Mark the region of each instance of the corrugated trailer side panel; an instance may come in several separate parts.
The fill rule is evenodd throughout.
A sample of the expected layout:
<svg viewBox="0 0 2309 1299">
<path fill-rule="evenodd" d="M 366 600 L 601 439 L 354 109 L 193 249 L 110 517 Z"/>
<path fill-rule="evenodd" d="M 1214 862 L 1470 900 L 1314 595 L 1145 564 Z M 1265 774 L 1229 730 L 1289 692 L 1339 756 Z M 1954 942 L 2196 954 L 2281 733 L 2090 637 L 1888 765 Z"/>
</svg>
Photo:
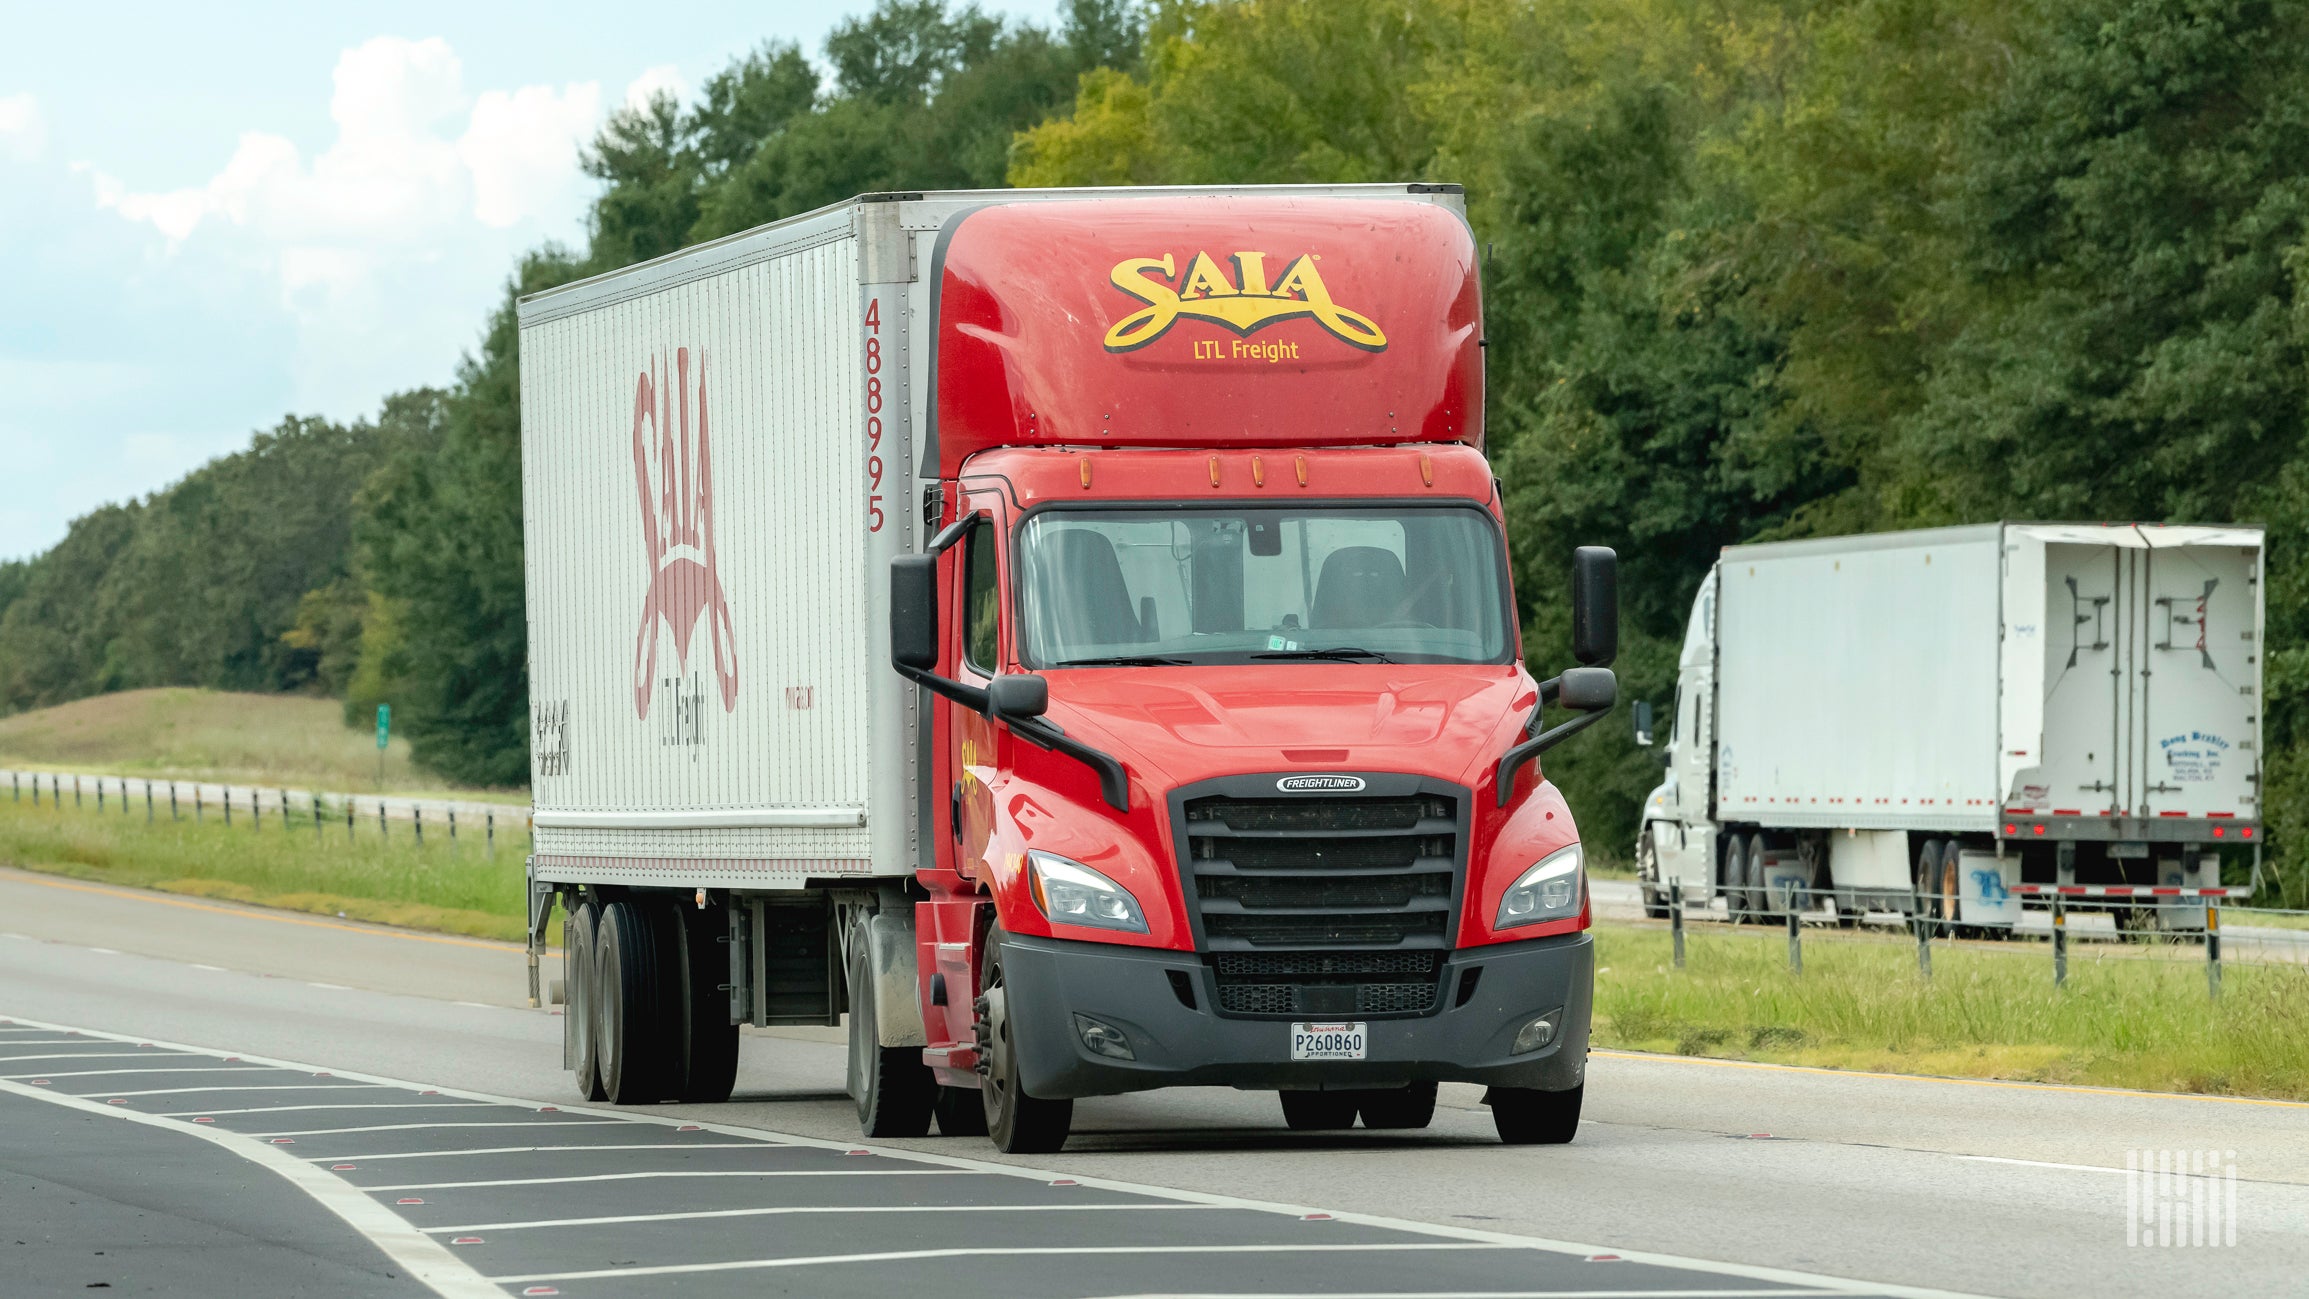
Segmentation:
<svg viewBox="0 0 2309 1299">
<path fill-rule="evenodd" d="M 1784 827 L 1981 830 L 1993 824 L 1997 808 L 2000 528 L 1986 527 L 1727 548 L 1720 563 L 1718 819 Z"/>
<path fill-rule="evenodd" d="M 858 247 L 847 211 L 786 236 L 772 255 L 695 275 L 638 270 L 635 290 L 523 327 L 524 467 L 539 878 L 780 888 L 870 870 L 868 814 L 904 814 L 869 806 L 874 749 L 903 743 L 869 728 L 870 690 L 890 688 L 872 668 L 865 507 L 857 431 L 864 426 Z M 712 859 L 711 878 L 684 863 Z"/>
</svg>

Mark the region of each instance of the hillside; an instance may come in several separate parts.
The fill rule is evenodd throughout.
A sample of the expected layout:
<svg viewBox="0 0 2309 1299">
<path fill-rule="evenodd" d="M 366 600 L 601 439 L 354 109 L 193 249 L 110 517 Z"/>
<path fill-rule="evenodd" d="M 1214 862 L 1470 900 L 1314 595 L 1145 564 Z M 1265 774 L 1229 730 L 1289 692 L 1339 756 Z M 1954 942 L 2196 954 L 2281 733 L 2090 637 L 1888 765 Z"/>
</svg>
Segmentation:
<svg viewBox="0 0 2309 1299">
<path fill-rule="evenodd" d="M 264 784 L 336 791 L 377 792 L 380 786 L 373 729 L 346 727 L 338 701 L 299 695 L 241 693 L 170 687 L 108 693 L 0 719 L 0 766 L 53 768 L 88 772 Z M 384 755 L 383 792 L 411 794 L 464 789 L 413 767 L 407 742 L 397 735 Z"/>
</svg>

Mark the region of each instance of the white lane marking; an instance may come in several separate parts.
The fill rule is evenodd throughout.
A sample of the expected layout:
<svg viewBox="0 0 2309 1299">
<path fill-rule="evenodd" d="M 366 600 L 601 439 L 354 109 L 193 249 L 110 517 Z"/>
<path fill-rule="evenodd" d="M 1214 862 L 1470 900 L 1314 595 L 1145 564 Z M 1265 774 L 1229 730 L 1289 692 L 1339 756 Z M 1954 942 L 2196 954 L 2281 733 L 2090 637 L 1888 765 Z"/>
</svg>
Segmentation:
<svg viewBox="0 0 2309 1299">
<path fill-rule="evenodd" d="M 365 1187 L 372 1192 L 455 1189 L 527 1185 L 547 1185 L 674 1178 L 754 1177 L 859 1177 L 972 1175 L 975 1170 L 941 1168 L 909 1169 L 807 1170 L 678 1170 L 416 1184 Z"/>
<path fill-rule="evenodd" d="M 332 1212 L 412 1276 L 446 1299 L 502 1299 L 503 1292 L 445 1247 L 349 1183 L 259 1141 L 211 1127 L 195 1127 L 157 1116 L 110 1106 L 62 1093 L 0 1080 L 0 1091 L 187 1135 L 208 1142 L 274 1172 Z"/>
<path fill-rule="evenodd" d="M 278 1072 L 270 1066 L 211 1066 L 190 1065 L 175 1067 L 115 1069 L 0 1075 L 0 1079 L 13 1080 L 27 1080 L 35 1077 L 68 1078 L 129 1075 L 172 1074 L 191 1072 Z"/>
<path fill-rule="evenodd" d="M 387 1153 L 342 1154 L 312 1161 L 355 1160 L 370 1162 L 419 1158 L 573 1151 L 623 1151 L 646 1150 L 679 1151 L 702 1149 L 755 1149 L 775 1150 L 783 1148 L 767 1142 L 685 1143 L 661 1142 L 660 1143 L 535 1146 L 473 1148 Z"/>
<path fill-rule="evenodd" d="M 0 1039 L 0 1048 L 10 1048 L 29 1045 L 98 1045 L 104 1043 L 92 1043 L 87 1038 L 64 1038 L 38 1039 L 15 1038 L 11 1039 Z M 0 1049 L 0 1059 L 23 1058 L 45 1058 L 34 1056 L 16 1056 L 8 1054 L 4 1049 Z M 125 1055 L 141 1053 L 133 1051 L 113 1053 Z"/>
<path fill-rule="evenodd" d="M 455 1001 L 451 1004 L 465 1007 L 487 1009 L 495 1009 L 499 1008 L 489 1004 L 470 1001 Z"/>
<path fill-rule="evenodd" d="M 1292 1253 L 1328 1255 L 1346 1252 L 1416 1252 L 1514 1250 L 1527 1247 L 1484 1242 L 1436 1241 L 1410 1242 L 1307 1244 L 970 1247 L 723 1261 L 490 1277 L 499 1284 L 539 1283 L 639 1276 L 667 1275 L 948 1258 L 1042 1256 Z"/>
<path fill-rule="evenodd" d="M 1742 1288 L 1738 1289 L 1657 1289 L 1404 1292 L 1340 1292 L 1226 1292 L 1192 1293 L 1170 1291 L 1108 1296 L 1104 1299 L 1777 1299 L 1788 1296 L 1836 1295 L 1845 1292 L 1810 1289 L 1795 1290 Z"/>
<path fill-rule="evenodd" d="M 386 1124 L 334 1128 L 254 1133 L 248 1135 L 263 1137 L 286 1136 L 292 1137 L 411 1130 L 429 1131 L 447 1129 L 482 1128 L 563 1128 L 581 1126 L 620 1126 L 613 1120 L 557 1121 L 538 1119 L 507 1121 Z"/>
<path fill-rule="evenodd" d="M 2054 1169 L 2117 1174 L 2124 1174 L 2129 1171 L 2122 1168 L 1975 1155 L 1958 1155 L 1957 1159 L 1966 1161 L 1983 1162 Z"/>
<path fill-rule="evenodd" d="M 183 1094 L 201 1092 L 251 1092 L 304 1091 L 334 1089 L 350 1090 L 357 1089 L 386 1088 L 390 1084 L 336 1082 L 300 1085 L 203 1086 L 109 1093 L 122 1097 Z"/>
<path fill-rule="evenodd" d="M 1357 1212 L 1347 1212 L 1056 1171 L 1046 1168 L 804 1136 L 770 1129 L 744 1127 L 687 1116 L 563 1106 L 561 1112 L 677 1129 L 690 1126 L 728 1136 L 774 1140 L 796 1147 L 840 1151 L 861 1150 L 880 1158 L 933 1166 L 930 1170 L 1000 1176 L 1046 1184 L 1062 1177 L 1085 1187 L 1159 1199 L 1299 1217 L 1327 1211 L 1335 1221 L 1455 1240 L 1486 1242 L 1584 1257 L 1610 1253 L 1626 1261 L 1814 1289 L 1826 1293 L 1876 1296 L 1885 1299 L 1983 1299 L 1975 1294 L 1926 1287 L 1838 1278 L 1788 1269 L 1726 1262 L 1653 1251 L 1627 1249 Z M 431 1092 L 479 1104 L 533 1110 L 540 1101 L 453 1087 L 428 1088 L 405 1080 L 337 1068 L 336 1076 L 405 1090 Z M 139 1042 L 149 1040 L 16 1017 L 15 1022 L 47 1031 L 84 1033 L 98 1040 Z M 241 1053 L 236 1058 L 298 1070 L 317 1071 L 322 1067 L 308 1062 Z M 155 1046 L 217 1057 L 230 1055 L 218 1049 L 154 1040 Z"/>
<path fill-rule="evenodd" d="M 206 1110 L 206 1114 L 213 1116 L 284 1113 L 319 1110 L 387 1110 L 418 1109 L 437 1110 L 471 1108 L 501 1108 L 496 1104 L 466 1101 L 424 1102 L 379 1102 L 356 1101 L 340 1104 L 306 1104 Z"/>
<path fill-rule="evenodd" d="M 308 981 L 306 986 L 326 990 L 351 991 L 349 987 L 324 982 Z"/>
<path fill-rule="evenodd" d="M 17 1055 L 0 1053 L 0 1064 L 34 1060 L 80 1059 L 157 1059 L 182 1058 L 165 1055 L 155 1055 L 142 1051 L 36 1053 Z"/>
<path fill-rule="evenodd" d="M 573 1227 L 787 1215 L 1058 1212 L 1090 1212 L 1113 1211 L 1144 1212 L 1173 1211 L 1205 1212 L 1217 1210 L 1219 1206 L 1168 1203 L 1146 1204 L 1102 1204 L 800 1206 L 785 1206 L 470 1224 L 465 1226 L 423 1228 L 429 1234 Z"/>
<path fill-rule="evenodd" d="M 89 952 L 103 954 L 118 955 L 122 954 L 118 950 L 105 947 L 98 947 L 92 946 L 85 949 Z"/>
<path fill-rule="evenodd" d="M 206 964 L 196 963 L 189 963 L 192 968 L 214 972 L 229 972 L 223 967 Z"/>
</svg>

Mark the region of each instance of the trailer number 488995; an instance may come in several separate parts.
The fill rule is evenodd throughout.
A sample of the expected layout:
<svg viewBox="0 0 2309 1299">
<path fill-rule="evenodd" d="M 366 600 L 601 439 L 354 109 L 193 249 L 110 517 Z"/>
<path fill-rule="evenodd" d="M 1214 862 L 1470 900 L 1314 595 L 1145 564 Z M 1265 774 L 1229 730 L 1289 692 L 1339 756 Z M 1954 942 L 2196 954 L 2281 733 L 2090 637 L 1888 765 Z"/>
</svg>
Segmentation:
<svg viewBox="0 0 2309 1299">
<path fill-rule="evenodd" d="M 1367 1057 L 1367 1026 L 1364 1022 L 1341 1023 L 1320 1023 L 1298 1022 L 1291 1026 L 1291 1060 L 1360 1060 Z"/>
</svg>

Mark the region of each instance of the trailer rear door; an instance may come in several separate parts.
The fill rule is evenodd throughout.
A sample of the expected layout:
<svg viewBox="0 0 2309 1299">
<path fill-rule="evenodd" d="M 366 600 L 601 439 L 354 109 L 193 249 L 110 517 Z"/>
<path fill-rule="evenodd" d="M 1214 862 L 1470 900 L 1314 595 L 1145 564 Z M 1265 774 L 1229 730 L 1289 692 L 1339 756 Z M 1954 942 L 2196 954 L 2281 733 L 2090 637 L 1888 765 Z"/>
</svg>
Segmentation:
<svg viewBox="0 0 2309 1299">
<path fill-rule="evenodd" d="M 2069 815 L 2109 815 L 2120 811 L 2119 771 L 2121 751 L 2120 714 L 2125 685 L 2119 633 L 2126 549 L 2106 543 L 2046 544 L 2045 573 L 2043 746 L 2039 771 L 2031 783 L 2042 787 L 2039 810 Z"/>
<path fill-rule="evenodd" d="M 2142 631 L 2138 661 L 2142 700 L 2142 753 L 2138 807 L 2141 815 L 2257 818 L 2260 661 L 2260 538 L 2257 532 L 2171 528 L 2144 529 Z"/>
</svg>

